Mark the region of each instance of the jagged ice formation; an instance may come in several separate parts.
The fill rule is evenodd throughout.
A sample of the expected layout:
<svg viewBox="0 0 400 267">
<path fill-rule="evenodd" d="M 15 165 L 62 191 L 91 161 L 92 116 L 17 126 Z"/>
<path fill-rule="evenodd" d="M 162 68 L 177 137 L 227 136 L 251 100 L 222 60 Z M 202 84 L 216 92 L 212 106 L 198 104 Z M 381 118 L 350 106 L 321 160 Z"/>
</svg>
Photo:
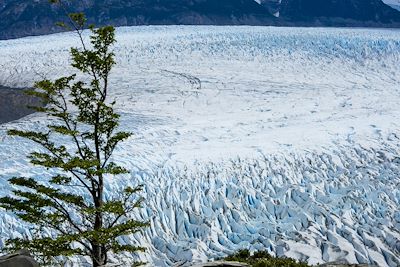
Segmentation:
<svg viewBox="0 0 400 267">
<path fill-rule="evenodd" d="M 131 175 L 111 179 L 106 187 L 110 194 L 126 184 L 145 184 L 145 206 L 137 216 L 151 221 L 151 226 L 141 235 L 124 238 L 125 242 L 140 242 L 149 248 L 140 258 L 153 266 L 173 266 L 220 257 L 241 248 L 266 249 L 273 254 L 305 260 L 312 264 L 344 259 L 352 263 L 375 263 L 381 266 L 398 266 L 400 262 L 400 133 L 399 129 L 400 109 L 400 30 L 390 30 L 248 27 L 227 27 L 154 26 L 144 27 L 118 28 L 116 52 L 118 64 L 112 74 L 111 91 L 122 117 L 122 128 L 136 133 L 116 151 L 115 158 L 132 171 Z M 73 71 L 69 68 L 68 48 L 77 43 L 74 35 L 69 33 L 5 41 L 0 41 L 0 84 L 13 87 L 26 87 L 43 77 L 55 78 Z M 6 128 L 40 129 L 47 123 L 44 115 L 34 114 L 23 119 L 0 126 L 0 197 L 11 191 L 6 179 L 19 174 L 44 179 L 49 171 L 29 166 L 25 155 L 36 148 L 26 141 L 6 136 Z M 30 234 L 29 227 L 17 221 L 12 214 L 0 210 L 0 247 L 6 238 Z"/>
</svg>

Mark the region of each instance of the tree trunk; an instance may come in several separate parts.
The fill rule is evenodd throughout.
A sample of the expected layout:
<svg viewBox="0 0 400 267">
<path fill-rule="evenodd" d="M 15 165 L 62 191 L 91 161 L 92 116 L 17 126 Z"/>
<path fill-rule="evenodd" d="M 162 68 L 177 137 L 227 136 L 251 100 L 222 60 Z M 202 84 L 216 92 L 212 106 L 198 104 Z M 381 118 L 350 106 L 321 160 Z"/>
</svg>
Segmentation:
<svg viewBox="0 0 400 267">
<path fill-rule="evenodd" d="M 92 245 L 93 251 L 92 259 L 93 265 L 93 267 L 96 267 L 105 266 L 107 262 L 107 257 L 106 253 L 101 245 L 95 244 Z"/>
<path fill-rule="evenodd" d="M 107 257 L 106 252 L 102 244 L 99 244 L 99 241 L 97 240 L 96 239 L 92 245 L 93 251 L 93 266 L 96 267 L 105 265 L 107 262 Z M 95 193 L 94 198 L 94 202 L 96 209 L 98 209 L 102 208 L 103 204 L 103 179 L 102 175 L 98 175 L 98 181 L 97 196 Z M 98 231 L 102 229 L 103 227 L 103 215 L 101 211 L 96 211 L 94 229 L 94 231 Z"/>
</svg>

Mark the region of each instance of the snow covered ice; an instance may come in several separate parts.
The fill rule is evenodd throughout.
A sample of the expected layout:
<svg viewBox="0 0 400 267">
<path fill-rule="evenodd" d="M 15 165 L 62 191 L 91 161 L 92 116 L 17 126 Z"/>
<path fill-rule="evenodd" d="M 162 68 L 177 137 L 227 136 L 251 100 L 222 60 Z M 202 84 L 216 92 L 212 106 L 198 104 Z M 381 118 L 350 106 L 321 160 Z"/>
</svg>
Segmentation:
<svg viewBox="0 0 400 267">
<path fill-rule="evenodd" d="M 151 220 L 151 226 L 141 235 L 124 238 L 124 242 L 139 242 L 149 249 L 139 257 L 153 266 L 174 266 L 221 257 L 242 248 L 265 249 L 278 256 L 288 256 L 314 264 L 344 259 L 351 263 L 374 263 L 380 266 L 400 266 L 400 30 L 334 29 L 305 28 L 152 26 L 118 28 L 115 51 L 118 63 L 112 74 L 111 90 L 122 116 L 122 127 L 135 133 L 115 154 L 115 158 L 132 171 L 131 175 L 112 179 L 107 186 L 110 193 L 126 184 L 145 184 L 145 206 L 137 217 Z M 29 86 L 44 77 L 55 78 L 70 72 L 68 48 L 77 44 L 76 36 L 67 33 L 5 41 L 0 41 L 0 84 L 15 87 Z M 45 180 L 47 171 L 33 167 L 27 163 L 26 155 L 35 148 L 27 141 L 5 135 L 8 128 L 40 129 L 47 123 L 43 115 L 34 114 L 20 120 L 0 126 L 0 196 L 8 194 L 11 189 L 6 180 L 12 176 L 23 175 Z M 12 214 L 2 211 L 0 215 L 1 247 L 6 237 L 29 235 L 29 228 L 16 220 Z"/>
</svg>

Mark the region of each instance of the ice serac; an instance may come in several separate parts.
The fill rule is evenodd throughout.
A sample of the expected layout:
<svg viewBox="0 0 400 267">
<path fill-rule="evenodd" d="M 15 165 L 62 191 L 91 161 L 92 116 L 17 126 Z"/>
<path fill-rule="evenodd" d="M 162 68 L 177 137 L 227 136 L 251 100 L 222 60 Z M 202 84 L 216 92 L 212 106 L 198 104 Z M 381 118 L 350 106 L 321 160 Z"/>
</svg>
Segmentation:
<svg viewBox="0 0 400 267">
<path fill-rule="evenodd" d="M 121 115 L 123 129 L 132 131 L 136 134 L 116 150 L 115 159 L 131 170 L 131 175 L 112 178 L 107 184 L 107 193 L 115 192 L 127 184 L 145 184 L 145 206 L 136 216 L 150 220 L 151 225 L 143 234 L 121 238 L 122 242 L 139 242 L 149 249 L 140 258 L 153 266 L 186 265 L 224 256 L 240 248 L 264 249 L 278 256 L 288 256 L 314 264 L 342 260 L 352 263 L 373 263 L 377 265 L 394 267 L 400 265 L 400 130 L 400 106 L 400 32 L 395 30 L 247 27 L 220 27 L 161 26 L 147 27 L 119 28 L 117 32 L 118 43 L 115 49 L 117 64 L 112 74 L 110 91 Z M 68 47 L 77 43 L 73 34 L 57 34 L 44 37 L 34 37 L 0 42 L 0 84 L 12 87 L 28 87 L 43 76 L 54 78 L 74 70 L 68 68 Z M 49 170 L 35 168 L 28 164 L 25 155 L 36 148 L 23 140 L 6 136 L 6 128 L 41 129 L 47 121 L 42 115 L 34 114 L 21 120 L 0 126 L 0 196 L 11 192 L 6 178 L 23 175 L 45 180 Z M 0 211 L 0 246 L 7 237 L 30 236 L 29 227 L 17 221 L 12 214 Z"/>
</svg>

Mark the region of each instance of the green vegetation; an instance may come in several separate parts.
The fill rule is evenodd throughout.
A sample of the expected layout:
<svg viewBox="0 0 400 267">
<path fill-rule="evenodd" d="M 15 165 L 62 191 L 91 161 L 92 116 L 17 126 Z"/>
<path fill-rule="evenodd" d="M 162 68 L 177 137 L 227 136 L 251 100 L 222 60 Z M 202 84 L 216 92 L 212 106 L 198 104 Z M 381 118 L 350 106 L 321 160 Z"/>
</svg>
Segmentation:
<svg viewBox="0 0 400 267">
<path fill-rule="evenodd" d="M 6 242 L 6 251 L 13 251 L 23 248 L 28 250 L 44 264 L 51 264 L 61 256 L 68 257 L 80 255 L 90 257 L 93 266 L 103 266 L 109 262 L 109 253 L 134 252 L 143 250 L 143 248 L 119 242 L 119 237 L 136 233 L 149 224 L 134 219 L 134 213 L 141 204 L 142 200 L 138 194 L 142 187 L 127 187 L 118 192 L 107 192 L 105 185 L 109 179 L 116 175 L 127 174 L 128 170 L 112 161 L 112 155 L 117 145 L 131 136 L 131 133 L 118 131 L 120 116 L 114 111 L 114 103 L 108 100 L 110 71 L 115 63 L 112 48 L 116 41 L 113 27 L 109 26 L 96 29 L 89 25 L 91 31 L 90 44 L 86 44 L 82 35 L 86 20 L 83 14 L 69 14 L 71 23 L 81 41 L 82 48 L 71 48 L 72 66 L 85 78 L 77 79 L 75 74 L 53 80 L 44 80 L 36 83 L 30 94 L 41 99 L 46 106 L 37 106 L 35 110 L 46 114 L 49 118 L 46 129 L 41 131 L 10 130 L 8 134 L 30 140 L 41 148 L 30 154 L 29 159 L 32 164 L 49 170 L 46 182 L 39 182 L 33 177 L 13 177 L 8 181 L 13 187 L 13 194 L 0 199 L 0 206 L 15 213 L 20 219 L 32 225 L 34 232 L 32 237 L 12 239 Z M 64 140 L 59 143 L 54 140 Z"/>
<path fill-rule="evenodd" d="M 224 260 L 229 261 L 233 261 L 242 262 L 248 264 L 253 267 L 308 267 L 308 264 L 302 262 L 298 262 L 293 259 L 287 258 L 280 258 L 271 256 L 268 252 L 264 251 L 259 251 L 255 252 L 251 255 L 250 250 L 240 250 L 232 255 L 225 258 Z"/>
</svg>

